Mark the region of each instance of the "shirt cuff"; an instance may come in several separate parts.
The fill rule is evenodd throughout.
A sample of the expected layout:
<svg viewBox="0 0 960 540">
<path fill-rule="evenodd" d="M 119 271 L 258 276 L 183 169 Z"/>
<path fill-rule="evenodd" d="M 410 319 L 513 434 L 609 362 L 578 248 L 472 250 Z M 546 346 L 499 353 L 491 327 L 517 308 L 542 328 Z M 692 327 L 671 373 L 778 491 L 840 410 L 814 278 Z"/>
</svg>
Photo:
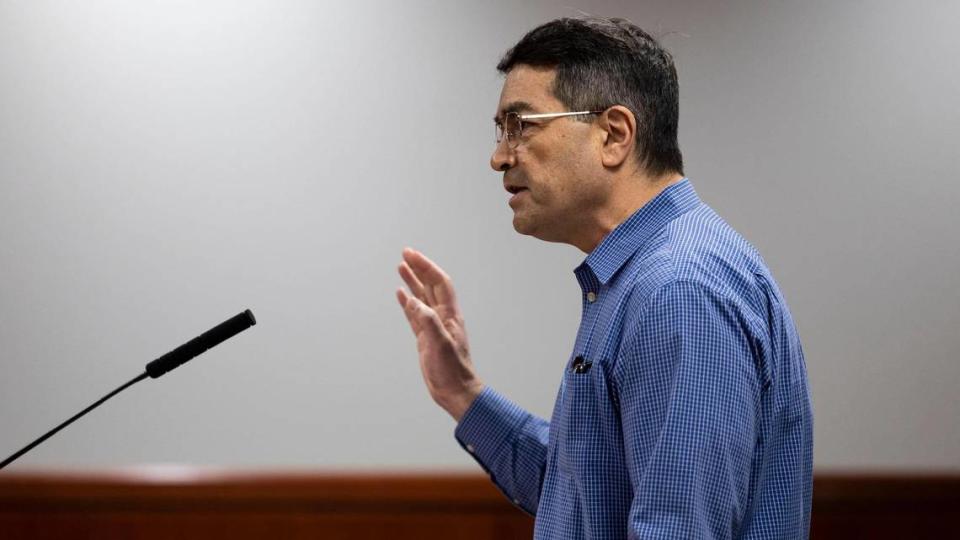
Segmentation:
<svg viewBox="0 0 960 540">
<path fill-rule="evenodd" d="M 526 421 L 529 413 L 487 385 L 473 402 L 464 414 L 457 426 L 454 435 L 461 446 L 475 458 L 488 473 L 493 464 L 497 462 L 497 457 L 507 443 L 516 437 L 515 433 Z"/>
</svg>

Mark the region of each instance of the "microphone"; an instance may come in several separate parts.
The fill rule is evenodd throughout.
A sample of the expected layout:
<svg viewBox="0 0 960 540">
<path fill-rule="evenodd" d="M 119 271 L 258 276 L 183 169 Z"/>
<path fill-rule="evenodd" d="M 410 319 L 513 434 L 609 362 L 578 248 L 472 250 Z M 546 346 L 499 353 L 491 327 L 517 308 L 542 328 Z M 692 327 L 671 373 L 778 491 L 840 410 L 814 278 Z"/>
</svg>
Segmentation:
<svg viewBox="0 0 960 540">
<path fill-rule="evenodd" d="M 157 378 L 181 365 L 204 352 L 256 324 L 255 318 L 252 312 L 248 309 L 160 357 L 146 364 L 145 371 L 151 378 Z"/>
<path fill-rule="evenodd" d="M 123 390 L 148 377 L 156 378 L 178 367 L 193 358 L 256 324 L 256 320 L 252 312 L 248 309 L 145 365 L 144 372 L 121 386 L 9 457 L 0 463 L 0 470 L 5 467 L 64 428 Z"/>
</svg>

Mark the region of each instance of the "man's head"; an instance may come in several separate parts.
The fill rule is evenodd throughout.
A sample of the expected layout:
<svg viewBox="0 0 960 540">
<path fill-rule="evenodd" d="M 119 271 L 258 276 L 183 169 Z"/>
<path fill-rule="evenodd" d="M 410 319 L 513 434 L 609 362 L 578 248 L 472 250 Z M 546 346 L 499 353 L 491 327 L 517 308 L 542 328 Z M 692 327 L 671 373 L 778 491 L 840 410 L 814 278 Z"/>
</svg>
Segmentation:
<svg viewBox="0 0 960 540">
<path fill-rule="evenodd" d="M 572 117 L 534 118 L 523 122 L 522 135 L 499 143 L 491 159 L 491 167 L 503 173 L 507 189 L 529 188 L 511 199 L 516 230 L 546 240 L 574 243 L 571 237 L 597 217 L 591 214 L 610 206 L 610 176 L 628 170 L 638 170 L 649 179 L 682 174 L 682 159 L 677 142 L 678 92 L 676 72 L 670 54 L 641 29 L 622 19 L 557 19 L 532 30 L 507 52 L 496 68 L 507 75 L 495 119 L 502 124 L 510 111 L 521 115 L 586 111 L 591 113 Z"/>
<path fill-rule="evenodd" d="M 671 172 L 682 174 L 682 159 L 677 140 L 678 118 L 678 85 L 676 72 L 671 55 L 653 38 L 637 26 L 623 19 L 579 19 L 563 18 L 542 25 L 532 30 L 504 55 L 496 68 L 506 75 L 518 65 L 552 68 L 557 72 L 551 93 L 571 111 L 602 110 L 612 105 L 622 105 L 631 110 L 637 119 L 636 148 L 638 161 L 652 177 Z"/>
</svg>

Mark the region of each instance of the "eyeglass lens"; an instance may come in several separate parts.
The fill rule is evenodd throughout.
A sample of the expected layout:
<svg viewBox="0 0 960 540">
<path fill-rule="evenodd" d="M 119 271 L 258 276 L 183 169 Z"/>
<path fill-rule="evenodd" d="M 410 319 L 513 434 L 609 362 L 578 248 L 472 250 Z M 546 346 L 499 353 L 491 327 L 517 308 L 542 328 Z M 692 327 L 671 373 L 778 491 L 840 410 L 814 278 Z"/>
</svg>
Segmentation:
<svg viewBox="0 0 960 540">
<path fill-rule="evenodd" d="M 505 135 L 507 142 L 510 148 L 515 148 L 519 142 L 522 132 L 522 124 L 519 113 L 513 112 L 505 114 L 502 122 L 496 122 L 496 142 L 500 143 Z"/>
</svg>

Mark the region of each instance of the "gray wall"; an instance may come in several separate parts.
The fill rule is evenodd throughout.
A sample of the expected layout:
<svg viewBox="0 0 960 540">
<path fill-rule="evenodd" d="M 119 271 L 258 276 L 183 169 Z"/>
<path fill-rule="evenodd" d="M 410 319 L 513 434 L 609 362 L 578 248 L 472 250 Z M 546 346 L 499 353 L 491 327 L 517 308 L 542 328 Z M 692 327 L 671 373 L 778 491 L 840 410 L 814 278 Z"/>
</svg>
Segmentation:
<svg viewBox="0 0 960 540">
<path fill-rule="evenodd" d="M 816 414 L 816 465 L 823 467 L 960 468 L 960 402 L 950 398 L 960 383 L 960 262 L 956 142 L 960 137 L 960 40 L 956 33 L 960 4 L 944 2 L 559 2 L 402 2 L 0 2 L 0 458 L 141 371 L 144 362 L 247 306 L 255 310 L 259 326 L 160 380 L 141 383 L 36 450 L 16 466 L 100 466 L 165 462 L 261 467 L 473 467 L 452 438 L 453 422 L 429 400 L 421 384 L 413 341 L 393 297 L 400 249 L 409 244 L 424 250 L 448 269 L 459 288 L 477 363 L 487 381 L 535 412 L 548 415 L 578 321 L 580 296 L 571 271 L 584 256 L 573 248 L 515 235 L 499 177 L 486 166 L 494 135 L 490 121 L 502 82 L 493 67 L 499 55 L 530 27 L 555 17 L 585 13 L 627 16 L 659 35 L 675 55 L 681 82 L 681 141 L 689 174 L 701 196 L 763 252 L 793 309 L 807 354 Z"/>
</svg>

